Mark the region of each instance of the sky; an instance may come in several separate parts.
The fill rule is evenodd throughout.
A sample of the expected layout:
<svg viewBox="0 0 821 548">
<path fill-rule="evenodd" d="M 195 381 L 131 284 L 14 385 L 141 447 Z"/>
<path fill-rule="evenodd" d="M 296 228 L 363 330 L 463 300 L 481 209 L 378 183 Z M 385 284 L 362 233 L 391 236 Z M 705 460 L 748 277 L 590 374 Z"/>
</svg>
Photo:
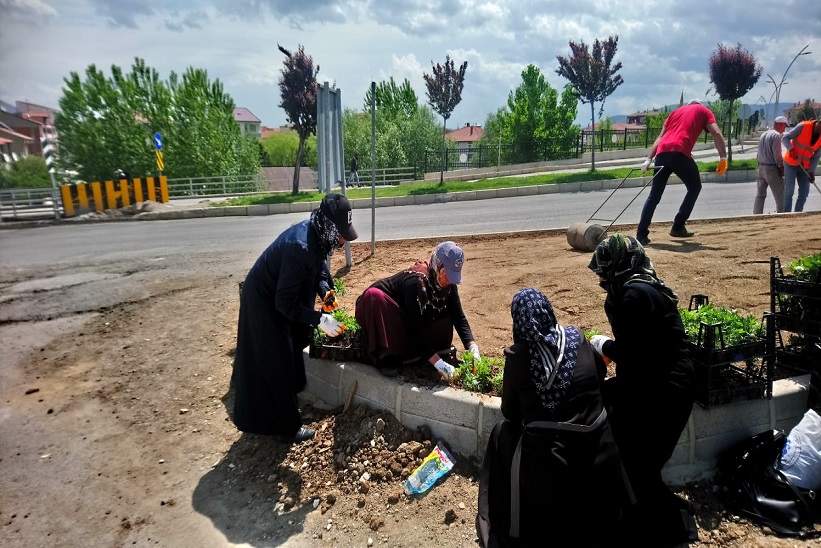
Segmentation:
<svg viewBox="0 0 821 548">
<path fill-rule="evenodd" d="M 742 101 L 762 106 L 775 103 L 776 84 L 781 84 L 780 109 L 809 98 L 821 102 L 821 3 L 817 0 L 675 1 L 617 0 L 401 0 L 0 0 L 0 100 L 12 103 L 20 99 L 58 109 L 65 78 L 93 64 L 110 76 L 112 64 L 129 71 L 136 56 L 158 71 L 162 80 L 193 67 L 207 70 L 210 80 L 219 79 L 238 107 L 247 107 L 270 128 L 287 123 L 277 85 L 284 57 L 276 44 L 295 51 L 301 44 L 319 67 L 318 82 L 334 84 L 341 90 L 342 106 L 361 111 L 369 84 L 393 78 L 399 84 L 408 78 L 422 104 L 427 101 L 423 76 L 449 55 L 457 65 L 468 61 L 462 98 L 448 122 L 449 129 L 483 122 L 505 104 L 509 93 L 521 83 L 521 73 L 530 63 L 539 68 L 551 86 L 560 90 L 568 82 L 556 73 L 557 56 L 570 56 L 569 41 L 588 43 L 617 34 L 618 48 L 614 62 L 621 62 L 624 82 L 605 102 L 604 116 L 623 115 L 678 103 L 680 98 L 714 101 L 707 62 L 719 43 L 749 49 L 763 68 L 761 79 Z M 590 120 L 590 106 L 580 103 L 578 120 L 585 126 Z M 799 56 L 783 78 L 791 61 L 807 44 L 810 54 Z"/>
</svg>

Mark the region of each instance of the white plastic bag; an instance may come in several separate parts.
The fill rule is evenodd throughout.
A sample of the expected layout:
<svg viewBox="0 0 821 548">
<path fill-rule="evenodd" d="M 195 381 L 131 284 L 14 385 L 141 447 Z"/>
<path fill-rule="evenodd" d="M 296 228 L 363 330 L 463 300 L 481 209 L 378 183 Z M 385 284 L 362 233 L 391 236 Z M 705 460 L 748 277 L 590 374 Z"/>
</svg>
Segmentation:
<svg viewBox="0 0 821 548">
<path fill-rule="evenodd" d="M 789 479 L 794 485 L 806 489 L 818 490 L 821 486 L 821 418 L 813 409 L 809 409 L 799 423 L 790 431 L 779 462 L 779 468 Z"/>
</svg>

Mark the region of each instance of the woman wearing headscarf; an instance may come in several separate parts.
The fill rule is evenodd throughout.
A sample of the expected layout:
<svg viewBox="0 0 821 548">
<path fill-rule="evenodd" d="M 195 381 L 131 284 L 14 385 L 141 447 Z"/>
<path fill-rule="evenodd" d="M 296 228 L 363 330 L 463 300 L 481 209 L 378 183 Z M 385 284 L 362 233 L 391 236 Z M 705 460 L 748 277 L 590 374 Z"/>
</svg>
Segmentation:
<svg viewBox="0 0 821 548">
<path fill-rule="evenodd" d="M 513 345 L 506 348 L 501 407 L 504 418 L 492 430 L 481 467 L 477 524 L 477 532 L 483 546 L 579 546 L 592 547 L 612 545 L 624 510 L 632 504 L 632 497 L 605 411 L 600 390 L 607 368 L 578 328 L 558 324 L 550 301 L 536 289 L 526 288 L 519 291 L 512 300 Z"/>
<path fill-rule="evenodd" d="M 394 275 L 376 281 L 357 298 L 355 316 L 364 333 L 367 354 L 385 376 L 397 376 L 399 365 L 410 359 L 422 359 L 432 364 L 444 379 L 451 379 L 455 368 L 440 357 L 439 352 L 449 351 L 455 330 L 465 348 L 478 360 L 480 353 L 462 307 L 457 287 L 461 282 L 464 253 L 458 245 L 450 240 L 439 244 L 432 253 L 429 261 L 418 261 L 410 267 Z"/>
<path fill-rule="evenodd" d="M 607 292 L 604 307 L 614 338 L 597 335 L 591 341 L 598 352 L 615 362 L 615 376 L 605 383 L 604 394 L 614 434 L 637 501 L 632 537 L 647 535 L 646 540 L 656 546 L 670 546 L 697 539 L 697 529 L 687 502 L 673 494 L 662 480 L 661 470 L 672 454 L 690 416 L 694 401 L 694 369 L 686 343 L 686 336 L 678 309 L 678 297 L 658 277 L 641 244 L 633 237 L 615 234 L 599 243 L 588 266 L 599 276 L 599 283 Z"/>
<path fill-rule="evenodd" d="M 245 279 L 241 294 L 236 349 L 232 379 L 235 396 L 232 420 L 240 431 L 259 434 L 280 435 L 293 442 L 301 442 L 313 437 L 314 430 L 303 427 L 296 394 L 304 389 L 306 382 L 303 350 L 309 343 L 314 326 L 319 326 L 329 337 L 341 333 L 341 324 L 331 316 L 314 310 L 317 295 L 323 298 L 334 285 L 326 260 L 331 252 L 358 236 L 353 226 L 350 202 L 341 194 L 327 194 L 307 220 L 295 224 L 280 234 L 259 257 Z"/>
</svg>

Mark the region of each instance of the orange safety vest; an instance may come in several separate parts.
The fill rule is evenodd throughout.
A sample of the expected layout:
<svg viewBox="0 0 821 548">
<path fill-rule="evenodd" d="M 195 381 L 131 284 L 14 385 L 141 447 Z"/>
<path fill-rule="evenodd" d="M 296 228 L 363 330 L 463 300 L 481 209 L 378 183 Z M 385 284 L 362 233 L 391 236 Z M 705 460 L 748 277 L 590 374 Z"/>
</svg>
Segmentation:
<svg viewBox="0 0 821 548">
<path fill-rule="evenodd" d="M 783 160 L 793 166 L 803 165 L 805 169 L 809 169 L 811 158 L 821 146 L 821 137 L 816 140 L 815 144 L 811 144 L 813 131 L 815 120 L 808 120 L 803 122 L 804 125 L 800 134 L 795 138 L 791 140 L 793 148 L 785 151 Z"/>
</svg>

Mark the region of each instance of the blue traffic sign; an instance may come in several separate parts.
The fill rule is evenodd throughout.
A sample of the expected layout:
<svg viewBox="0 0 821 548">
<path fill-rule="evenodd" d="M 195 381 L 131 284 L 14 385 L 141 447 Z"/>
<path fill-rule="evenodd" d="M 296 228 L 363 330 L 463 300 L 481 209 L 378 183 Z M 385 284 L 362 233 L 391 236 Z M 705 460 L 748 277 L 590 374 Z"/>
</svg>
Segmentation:
<svg viewBox="0 0 821 548">
<path fill-rule="evenodd" d="M 162 138 L 159 132 L 154 133 L 154 142 L 156 150 L 161 151 L 162 149 Z"/>
</svg>

